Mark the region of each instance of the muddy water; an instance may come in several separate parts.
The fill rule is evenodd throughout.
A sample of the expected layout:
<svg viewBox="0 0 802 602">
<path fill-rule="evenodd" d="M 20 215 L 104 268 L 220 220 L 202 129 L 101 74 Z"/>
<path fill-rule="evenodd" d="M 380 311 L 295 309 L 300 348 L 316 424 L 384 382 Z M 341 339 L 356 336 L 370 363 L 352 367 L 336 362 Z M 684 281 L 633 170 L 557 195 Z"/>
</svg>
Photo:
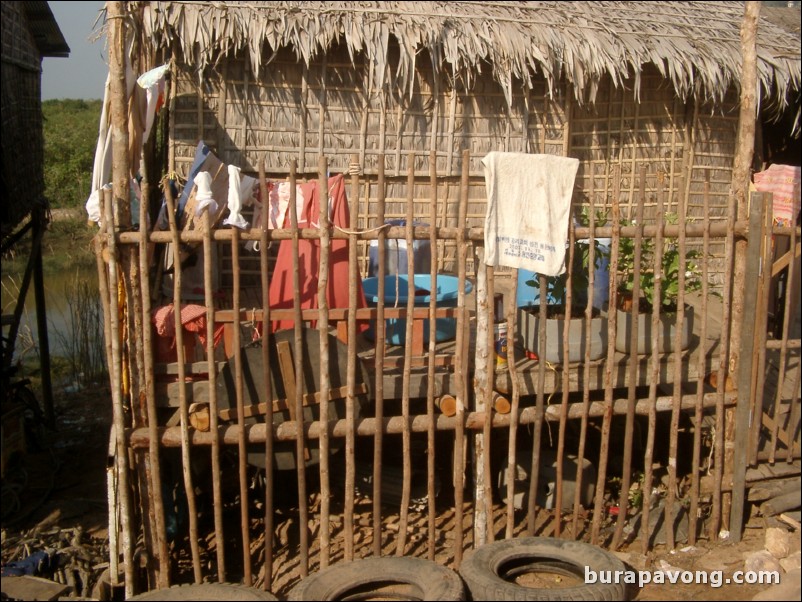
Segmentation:
<svg viewBox="0 0 802 602">
<path fill-rule="evenodd" d="M 51 356 L 64 356 L 69 352 L 70 340 L 78 326 L 77 322 L 87 318 L 75 309 L 78 286 L 86 286 L 97 295 L 97 271 L 87 268 L 75 268 L 59 271 L 45 272 L 45 306 L 47 315 L 49 347 Z M 33 279 L 31 279 L 27 294 L 16 345 L 17 357 L 26 360 L 36 357 L 39 344 Z M 13 314 L 22 282 L 22 275 L 2 274 L 2 315 Z M 8 333 L 5 327 L 4 335 Z"/>
</svg>

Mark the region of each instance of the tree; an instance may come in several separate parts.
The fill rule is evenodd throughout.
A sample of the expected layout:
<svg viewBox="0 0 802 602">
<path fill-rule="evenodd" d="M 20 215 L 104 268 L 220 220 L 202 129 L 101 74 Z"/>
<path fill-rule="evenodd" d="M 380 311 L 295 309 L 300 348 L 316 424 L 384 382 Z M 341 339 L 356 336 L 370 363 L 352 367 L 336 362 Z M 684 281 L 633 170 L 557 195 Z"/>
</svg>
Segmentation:
<svg viewBox="0 0 802 602">
<path fill-rule="evenodd" d="M 42 106 L 44 125 L 44 164 L 45 194 L 54 208 L 74 208 L 83 206 L 90 192 L 93 165 L 102 105 L 100 100 L 82 100 L 64 99 L 43 101 Z"/>
</svg>

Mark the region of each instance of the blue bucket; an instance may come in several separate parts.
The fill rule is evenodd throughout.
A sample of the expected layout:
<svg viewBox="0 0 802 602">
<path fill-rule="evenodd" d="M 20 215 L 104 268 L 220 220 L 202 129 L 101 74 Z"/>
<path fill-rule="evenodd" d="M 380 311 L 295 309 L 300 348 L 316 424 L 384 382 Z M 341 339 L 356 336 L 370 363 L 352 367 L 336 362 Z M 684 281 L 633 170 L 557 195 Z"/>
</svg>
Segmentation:
<svg viewBox="0 0 802 602">
<path fill-rule="evenodd" d="M 406 308 L 409 296 L 409 280 L 407 274 L 385 275 L 385 288 L 384 301 L 385 307 L 397 307 Z M 459 279 L 455 276 L 438 275 L 436 281 L 435 301 L 438 307 L 457 307 Z M 416 306 L 429 307 L 432 295 L 431 276 L 427 274 L 415 274 L 413 283 Z M 406 319 L 385 319 L 385 334 L 387 342 L 393 345 L 404 345 L 406 338 Z M 456 335 L 457 322 L 456 318 L 436 318 L 436 342 L 453 339 Z M 375 307 L 378 302 L 378 277 L 370 277 L 363 280 L 363 289 L 368 305 Z M 429 339 L 429 320 L 424 320 L 423 329 L 425 342 Z M 372 326 L 364 334 L 371 340 L 375 340 L 375 331 Z M 472 284 L 466 280 L 466 295 L 472 291 Z M 398 289 L 396 292 L 396 282 L 398 282 Z"/>
</svg>

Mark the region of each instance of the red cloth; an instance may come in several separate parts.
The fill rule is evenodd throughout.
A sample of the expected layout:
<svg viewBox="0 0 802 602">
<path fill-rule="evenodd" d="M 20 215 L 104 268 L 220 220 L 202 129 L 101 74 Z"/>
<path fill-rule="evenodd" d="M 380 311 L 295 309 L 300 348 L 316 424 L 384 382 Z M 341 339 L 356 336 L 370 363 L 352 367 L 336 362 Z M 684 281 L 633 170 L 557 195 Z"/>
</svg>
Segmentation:
<svg viewBox="0 0 802 602">
<path fill-rule="evenodd" d="M 328 308 L 347 308 L 349 304 L 349 240 L 331 238 L 330 266 L 326 294 Z M 320 257 L 320 240 L 299 240 L 298 268 L 300 291 L 301 309 L 318 309 L 318 281 Z M 269 293 L 270 308 L 275 309 L 292 309 L 294 294 L 292 240 L 283 240 L 280 245 L 274 270 L 271 279 Z M 328 178 L 328 189 L 330 200 L 330 219 L 333 225 L 345 229 L 350 227 L 349 209 L 345 191 L 345 177 L 341 174 Z M 317 180 L 301 185 L 304 201 L 304 208 L 298 219 L 299 228 L 319 228 L 320 198 Z M 271 322 L 271 332 L 294 328 L 294 320 L 281 320 Z M 366 303 L 360 279 L 357 288 L 357 308 L 365 307 Z M 291 228 L 290 207 L 285 217 L 284 228 Z M 363 331 L 369 326 L 365 323 L 358 323 L 358 331 Z M 313 329 L 316 323 L 312 322 Z"/>
<path fill-rule="evenodd" d="M 184 331 L 197 333 L 199 339 L 202 345 L 206 345 L 207 338 L 206 319 L 207 307 L 193 304 L 189 304 L 181 307 L 181 321 Z M 163 337 L 172 338 L 171 350 L 175 345 L 176 323 L 173 303 L 153 310 L 152 315 L 152 320 L 158 334 Z M 217 346 L 221 339 L 224 331 L 224 324 L 218 324 L 214 331 L 214 345 Z"/>
</svg>

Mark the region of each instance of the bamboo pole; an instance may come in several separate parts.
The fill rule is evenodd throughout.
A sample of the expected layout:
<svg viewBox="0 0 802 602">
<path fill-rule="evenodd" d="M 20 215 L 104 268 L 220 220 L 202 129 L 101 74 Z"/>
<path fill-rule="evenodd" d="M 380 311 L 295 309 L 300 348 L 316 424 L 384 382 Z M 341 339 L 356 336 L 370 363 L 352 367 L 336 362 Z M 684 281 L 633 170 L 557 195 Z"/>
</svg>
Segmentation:
<svg viewBox="0 0 802 602">
<path fill-rule="evenodd" d="M 487 326 L 485 343 L 487 351 L 487 362 L 485 367 L 487 371 L 486 386 L 483 392 L 484 406 L 484 411 L 491 415 L 493 411 L 493 404 L 495 365 L 494 340 L 493 313 L 492 301 L 495 296 L 495 274 L 494 267 L 486 264 L 486 303 L 483 309 L 477 304 L 477 312 L 484 311 L 487 317 L 486 322 Z M 487 541 L 492 543 L 495 539 L 495 529 L 492 490 L 491 447 L 491 421 L 487 420 L 483 428 L 482 437 L 481 456 L 477 457 L 477 462 L 481 461 L 483 465 L 482 476 L 482 485 L 484 500 L 484 507 L 486 514 Z M 482 339 L 477 336 L 477 348 L 481 343 Z"/>
<path fill-rule="evenodd" d="M 270 325 L 270 310 L 269 287 L 270 279 L 268 255 L 269 242 L 267 235 L 268 225 L 266 212 L 269 204 L 269 194 L 265 174 L 265 162 L 263 157 L 259 163 L 259 174 L 260 196 L 264 213 L 262 222 L 260 248 L 260 259 L 263 317 L 261 339 L 261 353 L 264 381 L 267 388 L 265 393 L 268 400 L 274 398 L 273 384 L 270 375 L 271 350 L 269 333 Z M 274 455 L 274 447 L 273 432 L 272 428 L 267 430 L 265 440 L 265 509 L 264 526 L 265 556 L 263 589 L 268 590 L 272 589 L 274 552 L 274 500 L 273 495 L 275 490 L 274 469 L 273 459 Z M 272 426 L 274 419 L 273 404 L 269 403 L 266 411 L 265 423 Z"/>
<path fill-rule="evenodd" d="M 345 560 L 349 561 L 354 558 L 354 513 L 355 491 L 355 446 L 354 423 L 355 418 L 354 405 L 358 402 L 355 398 L 357 353 L 356 334 L 357 285 L 360 281 L 357 259 L 357 242 L 356 235 L 351 233 L 349 243 L 349 308 L 347 325 L 348 334 L 347 381 L 346 416 L 347 426 L 345 453 L 346 470 L 344 522 L 343 527 L 345 538 Z M 351 190 L 350 231 L 354 233 L 357 229 L 359 194 L 359 155 L 351 155 Z"/>
<path fill-rule="evenodd" d="M 292 235 L 293 285 L 293 306 L 295 314 L 294 325 L 294 364 L 296 397 L 295 402 L 295 414 L 298 425 L 295 438 L 296 444 L 295 455 L 299 505 L 299 533 L 300 563 L 299 570 L 302 578 L 307 576 L 309 568 L 308 547 L 308 506 L 305 464 L 305 452 L 306 446 L 303 425 L 303 408 L 302 404 L 303 386 L 303 350 L 302 313 L 300 305 L 299 240 L 297 205 L 296 161 L 292 161 L 290 167 L 290 222 Z M 323 459 L 327 452 L 327 429 L 324 428 L 320 444 L 321 472 L 321 545 L 327 540 L 329 534 L 328 519 L 329 497 L 328 480 L 323 481 Z M 320 409 L 320 423 L 327 426 L 328 404 L 322 403 Z M 321 564 L 327 560 L 328 547 L 321 549 Z M 321 349 L 321 363 L 324 351 Z"/>
<path fill-rule="evenodd" d="M 613 399 L 612 366 L 615 356 L 615 348 L 617 289 L 614 275 L 617 274 L 620 237 L 620 166 L 615 165 L 614 172 L 612 207 L 613 233 L 611 247 L 610 270 L 611 277 L 609 291 L 608 341 L 607 358 L 604 377 L 605 382 L 604 399 L 608 410 L 605 414 L 602 427 L 600 452 L 597 483 L 594 502 L 594 513 L 591 528 L 591 543 L 598 544 L 600 531 L 604 510 L 604 494 L 606 486 L 607 466 L 608 462 Z"/>
<path fill-rule="evenodd" d="M 129 197 L 130 177 L 130 166 L 128 152 L 128 101 L 125 78 L 126 54 L 125 50 L 127 33 L 125 24 L 126 8 L 123 2 L 110 2 L 107 7 L 109 23 L 110 71 L 109 75 L 111 100 L 113 204 L 110 196 L 106 198 L 105 217 L 109 234 L 114 235 L 117 228 L 127 228 L 131 222 Z M 129 465 L 123 430 L 125 421 L 125 411 L 123 407 L 123 365 L 125 352 L 118 337 L 122 333 L 119 313 L 119 285 L 125 286 L 125 282 L 119 283 L 119 251 L 115 240 L 111 239 L 109 243 L 110 259 L 110 281 L 112 329 L 113 379 L 112 393 L 116 436 L 116 447 L 115 462 L 119 473 L 122 531 L 126 597 L 132 596 L 134 590 L 133 545 L 133 527 L 131 523 L 131 496 L 128 471 Z"/>
<path fill-rule="evenodd" d="M 514 497 L 517 461 L 517 441 L 518 419 L 520 404 L 520 384 L 518 380 L 516 349 L 516 337 L 518 268 L 512 270 L 512 287 L 506 309 L 507 331 L 508 342 L 507 347 L 507 364 L 510 375 L 512 396 L 510 412 L 511 416 L 508 439 L 508 458 L 506 471 L 507 487 L 507 505 L 505 538 L 510 539 L 514 534 L 514 522 L 515 514 Z"/>
<path fill-rule="evenodd" d="M 111 378 L 114 374 L 114 356 L 112 346 L 113 332 L 111 322 L 111 297 L 109 281 L 111 274 L 104 261 L 104 256 L 110 253 L 109 246 L 113 231 L 105 217 L 107 213 L 105 209 L 106 195 L 100 194 L 101 213 L 105 216 L 101 222 L 99 231 L 93 240 L 96 258 L 96 265 L 98 273 L 98 284 L 104 320 L 104 335 L 106 360 Z M 116 488 L 116 466 L 107 467 L 107 487 L 109 511 L 109 541 L 110 575 L 111 584 L 119 584 L 119 561 L 117 507 L 115 492 Z M 111 428 L 109 446 L 110 454 L 116 447 L 116 428 L 114 422 Z M 116 387 L 117 381 L 112 381 L 112 386 Z"/>
<path fill-rule="evenodd" d="M 412 360 L 413 321 L 411 317 L 414 307 L 415 296 L 414 288 L 413 237 L 414 209 L 414 190 L 415 182 L 414 178 L 415 158 L 414 153 L 409 153 L 407 157 L 407 195 L 406 230 L 408 290 L 407 301 L 407 317 L 405 325 L 405 345 L 402 390 L 402 416 L 404 423 L 402 442 L 403 456 L 403 477 L 398 538 L 397 542 L 396 555 L 403 556 L 406 551 L 406 543 L 409 505 L 411 492 L 411 447 L 409 421 L 410 415 L 410 379 Z M 396 295 L 398 295 L 399 282 L 396 278 Z"/>
<path fill-rule="evenodd" d="M 181 299 L 182 277 L 179 256 L 180 245 L 176 220 L 176 210 L 169 184 L 165 181 L 163 187 L 171 233 L 173 237 L 174 260 L 173 271 L 173 309 L 175 314 L 176 330 L 175 336 L 178 367 L 179 399 L 180 426 L 182 439 L 182 462 L 183 478 L 189 516 L 189 539 L 193 562 L 195 582 L 199 584 L 202 580 L 197 532 L 197 512 L 194 487 L 190 462 L 190 447 L 188 405 L 186 395 L 186 379 L 184 345 L 184 334 L 181 322 Z"/>
<path fill-rule="evenodd" d="M 463 505 L 464 499 L 465 409 L 468 404 L 468 388 L 466 384 L 467 373 L 466 364 L 466 353 L 459 353 L 456 359 L 456 372 L 463 377 L 457 379 L 457 403 L 455 420 L 454 469 L 455 536 L 454 541 L 454 566 L 458 569 L 462 560 L 464 540 L 464 522 Z M 466 149 L 462 153 L 461 176 L 457 228 L 458 306 L 456 344 L 458 350 L 467 350 L 469 340 L 467 311 L 465 305 L 465 293 L 467 249 L 465 238 L 466 215 L 468 199 L 468 185 L 470 165 L 470 151 Z"/>
<path fill-rule="evenodd" d="M 380 424 L 384 417 L 384 375 L 385 335 L 384 305 L 386 264 L 386 229 L 382 228 L 379 232 L 377 255 L 378 259 L 377 288 L 377 318 L 375 324 L 376 337 L 375 358 L 375 417 Z M 373 555 L 379 557 L 382 550 L 382 510 L 381 506 L 382 492 L 382 477 L 383 433 L 381 429 L 377 429 L 374 435 L 373 500 Z M 377 216 L 378 226 L 383 226 L 385 219 L 385 201 L 386 197 L 385 174 L 385 155 L 381 154 L 378 165 L 377 197 Z"/>
<path fill-rule="evenodd" d="M 694 411 L 694 435 L 690 497 L 689 518 L 689 545 L 695 545 L 697 539 L 700 485 L 701 455 L 701 442 L 703 411 L 703 403 L 704 387 L 702 382 L 697 385 L 697 402 Z M 707 333 L 708 325 L 707 314 L 709 287 L 709 267 L 708 262 L 710 242 L 709 233 L 703 237 L 702 255 L 701 294 L 700 317 L 701 321 L 697 362 L 697 374 L 704 376 L 707 372 Z M 704 179 L 703 198 L 703 220 L 706 227 L 710 220 L 709 208 L 710 173 L 706 170 Z"/>
<path fill-rule="evenodd" d="M 724 401 L 726 381 L 728 374 L 728 360 L 731 343 L 730 329 L 732 312 L 731 308 L 734 278 L 730 276 L 725 279 L 724 285 L 722 319 L 723 330 L 721 338 L 717 379 L 718 402 L 716 406 L 716 415 L 714 449 L 714 486 L 711 515 L 709 523 L 709 538 L 713 541 L 718 540 L 723 514 L 722 485 L 724 477 L 725 425 L 725 412 Z M 730 195 L 730 201 L 727 216 L 728 233 L 725 239 L 725 249 L 724 270 L 725 274 L 732 274 L 731 270 L 734 261 L 735 247 L 734 225 L 737 211 L 735 195 Z M 730 328 L 725 327 L 730 324 Z"/>
<path fill-rule="evenodd" d="M 569 216 L 567 266 L 567 277 L 565 285 L 565 311 L 562 336 L 563 354 L 562 391 L 560 406 L 560 419 L 558 427 L 558 442 L 556 458 L 556 474 L 554 516 L 554 537 L 560 537 L 562 533 L 562 513 L 564 472 L 563 461 L 565 454 L 565 434 L 567 423 L 567 418 L 569 395 L 570 331 L 573 309 L 573 270 L 576 245 L 575 226 L 573 216 Z M 592 271 L 592 263 L 587 268 Z"/>
<path fill-rule="evenodd" d="M 160 452 L 157 436 L 158 418 L 156 405 L 151 318 L 151 297 L 147 246 L 148 210 L 150 206 L 151 190 L 148 161 L 142 163 L 143 179 L 141 183 L 142 198 L 140 205 L 139 227 L 141 235 L 139 247 L 140 272 L 142 276 L 141 294 L 142 328 L 145 379 L 144 384 L 147 422 L 150 438 L 148 453 L 150 468 L 150 489 L 147 494 L 152 498 L 153 517 L 155 527 L 154 534 L 155 549 L 159 565 L 157 584 L 159 588 L 169 587 L 170 558 L 167 542 L 162 485 Z"/>
<path fill-rule="evenodd" d="M 319 217 L 321 235 L 320 240 L 320 262 L 318 278 L 318 306 L 319 310 L 318 327 L 320 346 L 320 390 L 321 400 L 328 400 L 330 391 L 329 319 L 327 294 L 331 260 L 331 247 L 328 199 L 328 163 L 325 156 L 320 154 L 318 164 L 318 183 Z M 330 495 L 330 447 L 328 429 L 321 431 L 326 435 L 320 439 L 320 449 L 321 507 L 325 505 L 328 513 Z M 321 519 L 321 567 L 325 568 L 329 562 L 329 521 Z M 320 406 L 320 422 L 327 428 L 329 421 L 329 404 L 324 402 Z M 302 423 L 303 412 L 296 409 L 296 415 Z M 301 522 L 300 528 L 307 530 L 307 523 Z M 299 395 L 298 404 L 302 400 Z M 300 396 L 301 389 L 297 389 Z"/>
<path fill-rule="evenodd" d="M 736 426 L 734 436 L 735 449 L 733 453 L 732 502 L 729 526 L 731 539 L 737 543 L 741 541 L 743 533 L 743 515 L 746 492 L 745 488 L 749 430 L 749 417 L 752 375 L 752 361 L 755 338 L 755 320 L 746 320 L 743 326 L 740 354 L 741 362 L 738 366 L 737 382 L 738 398 L 735 414 Z M 766 193 L 753 193 L 750 208 L 750 231 L 755 233 L 750 238 L 748 246 L 745 269 L 751 274 L 759 273 L 761 266 L 763 238 L 761 228 L 766 222 L 766 210 L 772 196 Z M 757 303 L 757 287 L 751 287 L 744 294 L 743 315 L 754 316 Z M 780 372 L 777 400 L 780 400 L 784 374 L 784 358 L 781 351 Z M 787 338 L 788 325 L 786 320 L 783 338 Z M 763 269 L 769 269 L 764 263 Z"/>
<path fill-rule="evenodd" d="M 628 517 L 629 503 L 629 494 L 631 483 L 633 437 L 635 425 L 636 384 L 639 363 L 630 359 L 629 366 L 630 384 L 628 390 L 628 404 L 625 427 L 622 476 L 619 494 L 619 512 L 611 545 L 612 549 L 618 549 L 623 541 L 624 527 Z M 632 329 L 630 335 L 630 349 L 638 350 L 638 317 L 640 309 L 640 283 L 643 241 L 642 236 L 642 226 L 644 219 L 646 169 L 643 165 L 640 170 L 640 182 L 636 208 L 636 222 L 640 227 L 636 235 L 634 245 L 634 255 L 632 301 Z M 653 297 L 653 302 L 659 304 L 659 297 Z M 611 306 L 611 313 L 618 309 Z M 653 331 L 655 338 L 658 331 Z"/>
<path fill-rule="evenodd" d="M 588 263 L 589 267 L 588 282 L 588 298 L 585 313 L 585 349 L 583 369 L 584 373 L 584 381 L 582 395 L 582 411 L 577 456 L 577 466 L 582 467 L 584 462 L 588 423 L 588 414 L 590 403 L 590 368 L 591 330 L 590 325 L 594 310 L 595 276 L 595 243 L 596 239 L 595 200 L 595 168 L 593 163 L 590 163 L 590 183 L 588 196 L 590 221 L 588 238 L 589 246 Z M 582 498 L 581 494 L 583 483 L 584 471 L 577 469 L 575 485 L 571 531 L 575 540 L 578 534 L 578 523 Z M 615 278 L 615 274 L 609 277 Z"/>
<path fill-rule="evenodd" d="M 655 335 L 659 330 L 659 303 L 652 306 L 651 323 L 651 332 L 655 334 L 651 342 L 651 373 L 649 391 L 649 405 L 647 438 L 644 459 L 644 475 L 641 526 L 641 534 L 642 538 L 641 547 L 642 553 L 646 554 L 650 546 L 650 517 L 652 493 L 654 449 L 656 433 L 657 412 L 656 401 L 659 378 L 659 337 Z M 662 281 L 662 261 L 664 242 L 664 238 L 662 233 L 665 219 L 665 194 L 662 187 L 663 181 L 658 179 L 658 208 L 656 216 L 656 224 L 658 228 L 658 234 L 654 242 L 653 267 L 654 275 L 653 298 L 659 299 L 661 295 Z"/>
<path fill-rule="evenodd" d="M 528 496 L 527 521 L 527 533 L 530 537 L 535 535 L 536 503 L 539 477 L 543 419 L 544 415 L 545 391 L 545 379 L 546 363 L 545 358 L 538 358 L 538 380 L 533 442 Z M 539 278 L 539 336 L 538 349 L 543 356 L 547 347 L 546 321 L 547 315 L 547 281 L 545 276 L 541 274 Z"/>
<path fill-rule="evenodd" d="M 475 410 L 484 414 L 488 403 L 490 385 L 488 381 L 490 359 L 488 355 L 488 306 L 487 283 L 488 267 L 484 260 L 484 246 L 475 249 L 474 260 L 476 276 L 475 299 L 475 315 L 476 323 L 474 373 L 473 381 L 474 405 Z M 484 545 L 487 541 L 487 523 L 488 515 L 487 500 L 485 494 L 485 439 L 483 426 L 482 433 L 473 436 L 474 500 L 474 515 L 473 526 L 475 547 Z"/>
<path fill-rule="evenodd" d="M 437 224 L 437 175 L 436 154 L 433 149 L 430 153 L 429 165 L 430 169 L 430 192 L 431 196 L 430 213 L 431 228 L 430 233 L 430 250 L 432 254 L 430 270 L 430 289 L 429 321 L 427 407 L 427 414 L 431 423 L 427 435 L 427 469 L 428 527 L 428 552 L 427 556 L 430 561 L 435 561 L 436 524 L 435 475 L 436 466 L 435 461 L 435 428 L 434 418 L 435 396 L 434 386 L 435 380 L 436 337 L 437 331 L 435 317 L 437 294 L 438 249 Z"/>
<path fill-rule="evenodd" d="M 678 481 L 677 471 L 678 451 L 679 420 L 681 409 L 680 404 L 682 392 L 682 376 L 681 345 L 683 326 L 685 318 L 685 290 L 687 263 L 686 254 L 686 238 L 683 227 L 685 223 L 687 207 L 685 195 L 680 195 L 678 202 L 678 222 L 681 227 L 678 241 L 679 257 L 677 307 L 676 325 L 674 335 L 674 374 L 673 395 L 674 403 L 671 414 L 669 447 L 668 470 L 669 483 L 667 495 L 665 499 L 665 524 L 667 548 L 673 549 L 675 545 L 675 537 L 674 504 L 677 493 Z"/>
<path fill-rule="evenodd" d="M 707 231 L 712 238 L 724 238 L 731 233 L 736 239 L 747 238 L 748 224 L 745 220 L 733 220 L 731 224 L 716 222 L 711 223 Z M 140 236 L 139 232 L 122 232 L 114 235 L 119 244 L 139 243 Z M 475 242 L 482 242 L 484 238 L 484 230 L 480 227 L 468 227 L 465 234 L 466 241 Z M 203 235 L 200 231 L 182 232 L 178 234 L 182 243 L 202 243 Z M 686 224 L 685 230 L 687 238 L 702 238 L 705 233 L 703 224 Z M 270 241 L 291 240 L 293 235 L 290 229 L 277 229 L 269 232 L 268 237 Z M 155 243 L 168 243 L 173 241 L 170 232 L 152 231 L 148 236 L 149 241 Z M 299 231 L 299 239 L 312 240 L 321 238 L 319 229 L 304 228 Z M 230 241 L 232 236 L 231 231 L 227 229 L 213 230 L 213 240 L 217 242 Z M 438 230 L 438 235 L 455 241 L 459 233 L 456 228 L 443 227 Z M 414 233 L 414 240 L 429 239 L 429 226 L 417 226 Z M 404 237 L 404 228 L 395 226 L 386 228 L 387 238 Z M 618 227 L 620 237 L 634 237 L 638 227 L 632 226 Z M 596 235 L 600 238 L 612 237 L 613 226 L 596 227 Z M 242 241 L 257 241 L 261 239 L 259 232 L 244 232 L 239 235 Z M 379 238 L 379 232 L 369 231 L 358 234 L 358 240 L 374 240 Z M 679 227 L 675 225 L 665 225 L 663 235 L 675 237 L 679 235 Z M 644 225 L 643 230 L 644 237 L 651 238 L 656 237 L 657 229 L 652 225 Z M 576 228 L 576 238 L 586 238 L 590 230 L 585 227 Z M 335 231 L 330 236 L 336 239 L 347 239 L 349 234 Z M 784 229 L 778 229 L 775 233 L 784 234 Z M 394 213 L 386 215 L 391 218 Z"/>
<path fill-rule="evenodd" d="M 208 365 L 213 367 L 215 362 L 214 339 L 215 322 L 214 317 L 214 304 L 212 271 L 213 267 L 212 236 L 211 218 L 207 207 L 202 216 L 202 227 L 204 234 L 203 252 L 204 264 L 204 284 L 205 302 L 207 310 L 206 325 L 207 347 L 206 352 Z M 226 577 L 225 546 L 219 544 L 225 541 L 223 522 L 223 505 L 221 481 L 220 446 L 219 437 L 215 436 L 212 443 L 211 456 L 215 537 L 217 542 L 216 549 L 216 556 L 219 582 L 225 582 Z M 208 372 L 209 386 L 209 399 L 210 431 L 214 434 L 218 427 L 217 378 L 217 370 L 211 367 Z"/>
<path fill-rule="evenodd" d="M 244 580 L 245 586 L 250 586 L 252 582 L 252 572 L 250 552 L 250 523 L 248 505 L 244 502 L 248 499 L 247 446 L 244 428 L 244 392 L 242 350 L 240 324 L 238 320 L 233 325 L 233 338 L 237 419 L 240 430 L 240 436 L 238 440 L 238 456 L 239 490 L 241 502 L 240 509 Z M 241 304 L 239 264 L 239 229 L 234 227 L 231 242 L 232 272 L 233 284 L 232 307 L 235 315 L 239 315 Z"/>
<path fill-rule="evenodd" d="M 373 436 L 379 429 L 385 434 L 401 434 L 405 427 L 403 416 L 385 417 L 380 424 L 375 418 L 361 418 L 356 422 L 356 436 Z M 296 441 L 299 430 L 309 439 L 319 439 L 323 428 L 317 421 L 299 428 L 295 421 L 288 421 L 273 427 L 275 440 L 280 441 Z M 655 397 L 653 402 L 644 399 L 637 401 L 636 414 L 640 416 L 648 416 L 651 404 L 656 412 L 670 412 L 673 406 L 672 396 Z M 159 427 L 158 436 L 161 444 L 166 447 L 181 447 L 180 427 Z M 481 431 L 488 416 L 482 412 L 469 412 L 464 415 L 463 428 L 474 431 Z M 264 443 L 267 427 L 263 422 L 245 427 L 248 444 Z M 141 428 L 125 431 L 131 446 L 135 448 L 148 447 L 148 429 Z M 450 417 L 438 413 L 435 417 L 437 431 L 456 431 L 460 421 L 457 415 Z M 223 445 L 237 445 L 240 429 L 237 424 L 220 427 Z M 412 416 L 406 425 L 410 432 L 425 433 L 429 427 L 427 415 Z M 535 406 L 520 409 L 518 420 L 520 425 L 534 424 L 538 414 Z M 601 402 L 591 402 L 588 414 L 592 419 L 602 417 L 610 411 L 606 403 Z M 331 437 L 343 438 L 347 432 L 344 418 L 332 422 L 328 430 Z M 192 430 L 191 441 L 193 445 L 211 445 L 212 435 L 207 432 Z M 511 414 L 494 413 L 491 417 L 493 428 L 509 427 Z M 552 422 L 559 421 L 559 406 L 549 406 L 541 414 L 540 419 Z M 612 414 L 616 416 L 626 415 L 627 399 L 616 399 L 612 407 Z M 696 400 L 694 395 L 683 395 L 681 408 L 684 412 L 695 409 Z M 572 404 L 567 415 L 569 420 L 579 419 L 582 415 L 582 404 Z M 706 410 L 714 408 L 717 402 L 717 394 L 705 394 L 703 406 Z M 736 392 L 727 392 L 724 397 L 724 408 L 734 406 L 737 396 Z"/>
<path fill-rule="evenodd" d="M 761 2 L 749 1 L 745 3 L 745 10 L 740 33 L 742 59 L 741 64 L 740 103 L 736 149 L 733 164 L 731 192 L 736 201 L 738 219 L 746 219 L 748 214 L 748 191 L 755 144 L 755 133 L 757 118 L 757 65 L 756 38 Z M 744 295 L 746 291 L 746 241 L 737 241 L 735 250 L 733 272 L 734 284 L 734 293 L 732 301 L 731 340 L 729 351 L 729 373 L 734 378 L 738 371 L 742 341 L 741 333 L 746 321 L 744 311 Z M 733 412 L 727 414 L 725 439 L 730 443 L 734 437 L 735 423 L 735 416 Z M 735 467 L 732 464 L 734 449 L 728 445 L 724 455 L 725 472 L 729 475 Z M 730 494 L 725 494 L 722 504 L 722 519 L 725 524 L 730 522 L 729 512 L 731 500 Z"/>
</svg>

